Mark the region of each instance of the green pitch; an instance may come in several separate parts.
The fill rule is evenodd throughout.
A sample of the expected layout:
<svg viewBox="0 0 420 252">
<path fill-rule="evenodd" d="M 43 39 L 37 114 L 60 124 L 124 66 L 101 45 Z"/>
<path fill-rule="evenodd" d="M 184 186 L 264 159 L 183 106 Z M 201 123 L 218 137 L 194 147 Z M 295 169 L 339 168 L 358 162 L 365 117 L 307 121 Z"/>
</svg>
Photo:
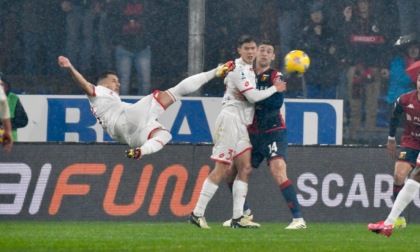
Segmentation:
<svg viewBox="0 0 420 252">
<path fill-rule="evenodd" d="M 418 247 L 418 236 L 420 232 L 420 224 L 409 224 L 406 229 L 395 230 L 392 236 L 388 238 L 368 231 L 365 224 L 313 223 L 309 222 L 307 230 L 283 230 L 287 223 L 262 223 L 261 229 L 237 229 L 223 228 L 220 223 L 208 223 L 213 228 L 206 230 L 200 229 L 188 223 L 145 223 L 123 222 L 58 222 L 0 222 L 0 251 L 7 251 L 225 251 L 348 251 L 416 251 Z"/>
</svg>

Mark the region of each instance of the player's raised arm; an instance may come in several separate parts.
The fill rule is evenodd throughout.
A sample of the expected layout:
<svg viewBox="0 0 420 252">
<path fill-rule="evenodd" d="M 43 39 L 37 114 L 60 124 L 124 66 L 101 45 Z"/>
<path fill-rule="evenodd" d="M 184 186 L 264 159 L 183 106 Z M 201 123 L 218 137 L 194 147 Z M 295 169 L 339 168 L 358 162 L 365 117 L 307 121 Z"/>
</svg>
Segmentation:
<svg viewBox="0 0 420 252">
<path fill-rule="evenodd" d="M 59 56 L 58 59 L 58 63 L 60 67 L 68 69 L 72 76 L 79 86 L 88 96 L 92 96 L 94 95 L 94 91 L 93 84 L 89 83 L 78 71 L 74 68 L 69 59 L 63 56 Z"/>
<path fill-rule="evenodd" d="M 270 88 L 263 90 L 252 89 L 247 91 L 243 92 L 243 94 L 247 99 L 249 102 L 254 103 L 258 102 L 267 98 L 277 92 L 284 92 L 286 89 L 286 82 L 282 81 L 283 80 L 277 79 Z"/>
</svg>

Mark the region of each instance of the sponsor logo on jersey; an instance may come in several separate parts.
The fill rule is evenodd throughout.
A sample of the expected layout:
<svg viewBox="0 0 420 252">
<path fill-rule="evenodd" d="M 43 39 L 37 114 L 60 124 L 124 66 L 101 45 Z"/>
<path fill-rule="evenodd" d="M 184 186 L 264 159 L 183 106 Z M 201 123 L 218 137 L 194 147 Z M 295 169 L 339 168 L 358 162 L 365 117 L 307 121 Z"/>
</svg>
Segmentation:
<svg viewBox="0 0 420 252">
<path fill-rule="evenodd" d="M 398 159 L 405 159 L 406 155 L 406 152 L 400 152 L 399 157 L 398 155 Z"/>
<path fill-rule="evenodd" d="M 414 109 L 414 105 L 412 104 L 410 104 L 406 107 L 409 108 Z"/>
<path fill-rule="evenodd" d="M 245 73 L 243 72 L 241 72 L 241 79 L 246 79 Z"/>
</svg>

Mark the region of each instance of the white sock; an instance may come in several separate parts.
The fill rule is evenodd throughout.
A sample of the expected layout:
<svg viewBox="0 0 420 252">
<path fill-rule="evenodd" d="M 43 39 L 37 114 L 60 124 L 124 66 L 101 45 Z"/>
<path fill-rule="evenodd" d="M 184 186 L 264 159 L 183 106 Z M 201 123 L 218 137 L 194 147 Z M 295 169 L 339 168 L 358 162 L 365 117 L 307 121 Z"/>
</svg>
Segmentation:
<svg viewBox="0 0 420 252">
<path fill-rule="evenodd" d="M 195 216 L 204 216 L 204 213 L 209 202 L 212 198 L 216 192 L 218 188 L 218 185 L 213 183 L 209 178 L 206 178 L 206 179 L 203 184 L 202 191 L 201 189 L 200 195 L 195 208 L 193 212 Z"/>
<path fill-rule="evenodd" d="M 252 213 L 251 209 L 248 209 L 244 211 L 243 214 L 248 216 L 252 214 Z"/>
<path fill-rule="evenodd" d="M 192 93 L 199 89 L 200 87 L 212 79 L 216 76 L 216 71 L 217 67 L 215 69 L 205 72 L 193 75 L 181 81 L 180 83 L 173 87 L 167 90 L 176 98 L 174 99 L 179 99 L 180 96 L 184 96 Z"/>
<path fill-rule="evenodd" d="M 168 131 L 164 130 L 160 130 L 156 132 L 155 132 L 152 138 L 148 139 L 145 143 L 145 144 L 141 146 L 141 155 L 143 156 L 151 154 L 157 152 L 163 148 L 171 139 L 172 137 L 170 133 Z"/>
<path fill-rule="evenodd" d="M 394 203 L 390 213 L 384 223 L 385 224 L 387 225 L 394 224 L 395 220 L 399 217 L 401 213 L 413 199 L 416 193 L 420 187 L 420 183 L 419 183 L 412 179 L 408 179 L 404 186 L 399 193 Z"/>
<path fill-rule="evenodd" d="M 232 189 L 233 201 L 233 218 L 236 219 L 242 216 L 243 214 L 243 208 L 247 194 L 248 188 L 248 183 L 235 179 Z"/>
</svg>

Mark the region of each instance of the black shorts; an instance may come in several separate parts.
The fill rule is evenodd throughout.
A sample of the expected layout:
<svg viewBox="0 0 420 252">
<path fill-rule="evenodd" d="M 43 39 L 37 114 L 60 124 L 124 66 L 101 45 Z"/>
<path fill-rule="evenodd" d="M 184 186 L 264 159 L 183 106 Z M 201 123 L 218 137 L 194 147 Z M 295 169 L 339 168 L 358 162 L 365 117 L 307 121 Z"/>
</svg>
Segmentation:
<svg viewBox="0 0 420 252">
<path fill-rule="evenodd" d="M 420 152 L 420 150 L 413 149 L 411 148 L 405 147 L 401 149 L 397 159 L 399 161 L 407 162 L 408 163 L 414 168 L 416 165 L 416 161 L 418 156 Z"/>
<path fill-rule="evenodd" d="M 263 160 L 266 159 L 268 164 L 270 159 L 277 158 L 283 158 L 286 163 L 287 157 L 287 140 L 286 129 L 281 129 L 283 130 L 278 130 L 267 133 L 261 134 L 249 134 L 251 142 L 253 147 L 251 153 L 251 163 L 253 168 L 258 168 Z"/>
</svg>

